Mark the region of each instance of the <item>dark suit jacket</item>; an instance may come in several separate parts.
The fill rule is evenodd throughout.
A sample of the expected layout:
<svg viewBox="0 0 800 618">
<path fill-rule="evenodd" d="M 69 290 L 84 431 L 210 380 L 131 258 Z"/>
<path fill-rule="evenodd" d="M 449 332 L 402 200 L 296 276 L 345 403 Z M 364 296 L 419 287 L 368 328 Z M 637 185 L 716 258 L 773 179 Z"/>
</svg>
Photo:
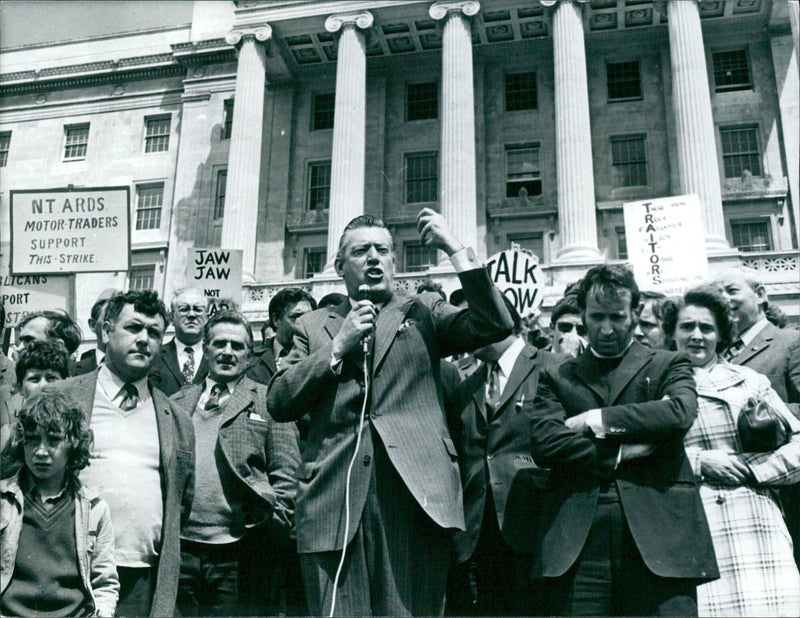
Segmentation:
<svg viewBox="0 0 800 618">
<path fill-rule="evenodd" d="M 150 378 L 154 385 L 167 395 L 171 396 L 180 390 L 186 383 L 181 371 L 178 361 L 176 340 L 174 338 L 163 346 L 151 369 Z M 192 384 L 201 384 L 208 374 L 208 368 L 205 356 L 202 357 Z"/>
<path fill-rule="evenodd" d="M 746 366 L 768 377 L 773 388 L 785 403 L 800 404 L 800 333 L 794 330 L 786 329 L 781 329 L 772 324 L 768 323 L 750 344 L 742 349 L 737 356 L 732 359 L 732 363 Z"/>
<path fill-rule="evenodd" d="M 531 407 L 523 404 L 534 400 L 538 382 L 537 364 L 555 365 L 562 357 L 540 351 L 526 344 L 519 354 L 503 391 L 496 411 L 488 419 L 485 401 L 485 388 L 487 377 L 487 366 L 482 364 L 458 386 L 459 415 L 449 419 L 450 429 L 458 451 L 464 497 L 466 531 L 456 533 L 455 540 L 458 559 L 462 562 L 470 558 L 475 550 L 481 530 L 487 494 L 491 491 L 499 529 L 509 546 L 520 552 L 529 553 L 533 551 L 533 538 L 539 501 L 548 475 L 547 471 L 536 466 L 531 455 Z M 509 513 L 509 505 L 518 510 Z"/>
<path fill-rule="evenodd" d="M 161 547 L 157 569 L 155 590 L 151 608 L 151 616 L 170 616 L 174 613 L 180 569 L 180 524 L 187 519 L 191 508 L 194 474 L 194 433 L 191 420 L 185 411 L 167 398 L 161 391 L 151 385 L 150 388 L 156 413 L 161 461 L 160 470 L 164 500 Z M 54 387 L 73 396 L 84 408 L 90 420 L 93 409 L 98 370 L 91 373 L 54 383 Z"/>
<path fill-rule="evenodd" d="M 264 350 L 253 358 L 246 372 L 246 376 L 252 380 L 261 384 L 268 385 L 273 376 L 277 373 L 277 367 L 273 347 L 274 338 L 269 338 L 266 342 Z"/>
<path fill-rule="evenodd" d="M 684 355 L 645 347 L 634 341 L 617 369 L 609 375 L 609 390 L 602 385 L 600 370 L 590 350 L 554 369 L 543 369 L 533 409 L 532 439 L 534 460 L 540 465 L 551 469 L 537 533 L 539 541 L 532 569 L 533 577 L 557 577 L 564 574 L 578 558 L 586 540 L 595 514 L 600 482 L 600 462 L 614 456 L 620 444 L 652 443 L 656 448 L 650 455 L 620 462 L 614 473 L 627 525 L 647 567 L 659 577 L 711 580 L 718 577 L 715 555 L 703 507 L 692 471 L 684 450 L 683 438 L 697 415 L 695 386 L 690 363 Z M 565 419 L 594 408 L 601 408 L 607 436 L 604 441 L 566 428 Z"/>
<path fill-rule="evenodd" d="M 70 370 L 70 376 L 76 376 L 82 375 L 93 372 L 98 366 L 96 356 L 95 349 L 91 349 L 83 354 L 78 361 L 71 363 Z"/>
<path fill-rule="evenodd" d="M 272 515 L 273 522 L 280 529 L 284 530 L 287 536 L 293 522 L 296 483 L 294 475 L 300 460 L 297 439 L 297 430 L 293 425 L 276 423 L 266 411 L 267 387 L 251 380 L 245 376 L 240 381 L 227 401 L 220 420 L 218 444 L 230 471 L 238 481 L 247 498 L 244 513 L 234 513 L 233 529 L 250 528 L 263 524 Z M 170 399 L 193 415 L 205 385 L 186 385 Z"/>
<path fill-rule="evenodd" d="M 421 508 L 439 527 L 464 529 L 462 497 L 456 451 L 445 422 L 439 358 L 480 347 L 509 335 L 511 323 L 498 292 L 493 286 L 485 268 L 475 268 L 459 275 L 470 309 L 459 310 L 432 293 L 413 296 L 397 294 L 379 312 L 374 339 L 373 372 L 368 421 L 383 443 L 390 461 Z M 347 468 L 355 446 L 356 430 L 365 392 L 360 347 L 344 357 L 339 376 L 331 371 L 332 342 L 351 306 L 347 303 L 311 312 L 299 318 L 299 330 L 285 367 L 274 378 L 269 389 L 268 410 L 277 421 L 293 421 L 310 412 L 310 430 L 299 469 L 296 522 L 298 550 L 303 553 L 339 550 L 345 543 L 343 513 Z M 350 499 L 351 509 L 349 541 L 355 533 L 366 499 L 371 474 L 368 466 L 358 465 L 353 468 Z"/>
</svg>

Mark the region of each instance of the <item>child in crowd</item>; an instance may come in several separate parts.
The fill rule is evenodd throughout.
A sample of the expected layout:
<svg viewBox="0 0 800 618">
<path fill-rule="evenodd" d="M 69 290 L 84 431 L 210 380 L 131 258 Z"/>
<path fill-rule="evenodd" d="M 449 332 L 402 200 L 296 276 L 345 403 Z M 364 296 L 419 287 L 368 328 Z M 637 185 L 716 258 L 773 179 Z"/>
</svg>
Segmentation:
<svg viewBox="0 0 800 618">
<path fill-rule="evenodd" d="M 17 414 L 24 401 L 46 384 L 65 379 L 69 376 L 69 355 L 62 341 L 54 339 L 31 341 L 20 353 L 15 369 L 16 377 L 16 385 L 12 390 L 7 386 L 0 387 L 0 449 L 6 444 L 13 429 Z"/>
<path fill-rule="evenodd" d="M 11 436 L 0 457 L 3 478 L 0 484 L 0 614 L 19 616 L 114 616 L 118 598 L 119 586 L 114 557 L 115 540 L 107 504 L 78 480 L 79 471 L 88 465 L 91 441 L 87 420 L 77 403 L 66 395 L 45 388 L 26 400 L 19 412 Z"/>
</svg>

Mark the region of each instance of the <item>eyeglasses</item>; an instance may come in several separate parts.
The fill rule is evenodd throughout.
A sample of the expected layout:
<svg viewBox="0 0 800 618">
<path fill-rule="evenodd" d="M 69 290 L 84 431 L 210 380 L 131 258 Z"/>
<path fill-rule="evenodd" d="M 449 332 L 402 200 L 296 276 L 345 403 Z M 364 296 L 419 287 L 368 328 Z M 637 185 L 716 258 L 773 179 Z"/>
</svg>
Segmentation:
<svg viewBox="0 0 800 618">
<path fill-rule="evenodd" d="M 578 335 L 581 336 L 585 336 L 587 332 L 586 327 L 581 324 L 577 324 L 570 322 L 560 322 L 556 324 L 556 328 L 559 332 L 564 334 L 572 332 L 573 328 L 575 328 Z"/>
<path fill-rule="evenodd" d="M 176 309 L 176 313 L 180 315 L 187 315 L 191 312 L 197 314 L 205 314 L 207 310 L 206 307 L 199 305 L 189 306 L 191 305 L 179 305 Z"/>
</svg>

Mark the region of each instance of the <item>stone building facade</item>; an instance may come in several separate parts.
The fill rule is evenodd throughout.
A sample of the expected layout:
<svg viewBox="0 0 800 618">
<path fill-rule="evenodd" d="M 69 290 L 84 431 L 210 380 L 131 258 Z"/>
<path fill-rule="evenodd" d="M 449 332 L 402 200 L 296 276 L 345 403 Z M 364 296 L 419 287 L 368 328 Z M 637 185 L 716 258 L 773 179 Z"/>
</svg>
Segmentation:
<svg viewBox="0 0 800 618">
<path fill-rule="evenodd" d="M 329 264 L 345 222 L 363 212 L 383 217 L 396 236 L 398 284 L 409 289 L 430 273 L 450 290 L 456 281 L 440 257 L 419 244 L 413 217 L 423 205 L 439 209 L 461 237 L 485 257 L 516 243 L 539 255 L 547 281 L 545 309 L 592 263 L 627 259 L 621 204 L 628 201 L 694 193 L 699 194 L 711 269 L 741 261 L 761 270 L 771 297 L 796 319 L 798 312 L 798 259 L 800 115 L 798 108 L 798 4 L 789 0 L 651 1 L 646 0 L 282 1 L 196 2 L 191 23 L 102 37 L 0 49 L 0 243 L 8 250 L 8 191 L 62 187 L 127 186 L 131 189 L 132 265 L 130 272 L 77 275 L 74 311 L 84 319 L 97 293 L 108 287 L 153 287 L 168 296 L 181 280 L 190 248 L 210 245 L 244 250 L 244 308 L 256 322 L 265 319 L 267 299 L 283 285 L 307 286 L 317 297 L 339 286 Z"/>
</svg>

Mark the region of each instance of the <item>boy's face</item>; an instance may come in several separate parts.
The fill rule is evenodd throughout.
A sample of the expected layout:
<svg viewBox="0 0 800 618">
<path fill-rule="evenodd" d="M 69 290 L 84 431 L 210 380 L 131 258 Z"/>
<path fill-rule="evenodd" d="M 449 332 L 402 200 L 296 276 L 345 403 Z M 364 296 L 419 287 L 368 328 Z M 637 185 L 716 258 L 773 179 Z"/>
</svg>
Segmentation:
<svg viewBox="0 0 800 618">
<path fill-rule="evenodd" d="M 56 370 L 50 369 L 40 369 L 28 368 L 21 384 L 21 390 L 23 398 L 27 399 L 40 390 L 46 384 L 62 380 L 61 376 Z"/>
<path fill-rule="evenodd" d="M 59 490 L 63 485 L 68 457 L 68 444 L 63 434 L 64 433 L 38 428 L 32 431 L 26 431 L 24 437 L 24 454 L 26 466 L 35 478 L 37 484 L 40 488 L 55 491 Z"/>
</svg>

